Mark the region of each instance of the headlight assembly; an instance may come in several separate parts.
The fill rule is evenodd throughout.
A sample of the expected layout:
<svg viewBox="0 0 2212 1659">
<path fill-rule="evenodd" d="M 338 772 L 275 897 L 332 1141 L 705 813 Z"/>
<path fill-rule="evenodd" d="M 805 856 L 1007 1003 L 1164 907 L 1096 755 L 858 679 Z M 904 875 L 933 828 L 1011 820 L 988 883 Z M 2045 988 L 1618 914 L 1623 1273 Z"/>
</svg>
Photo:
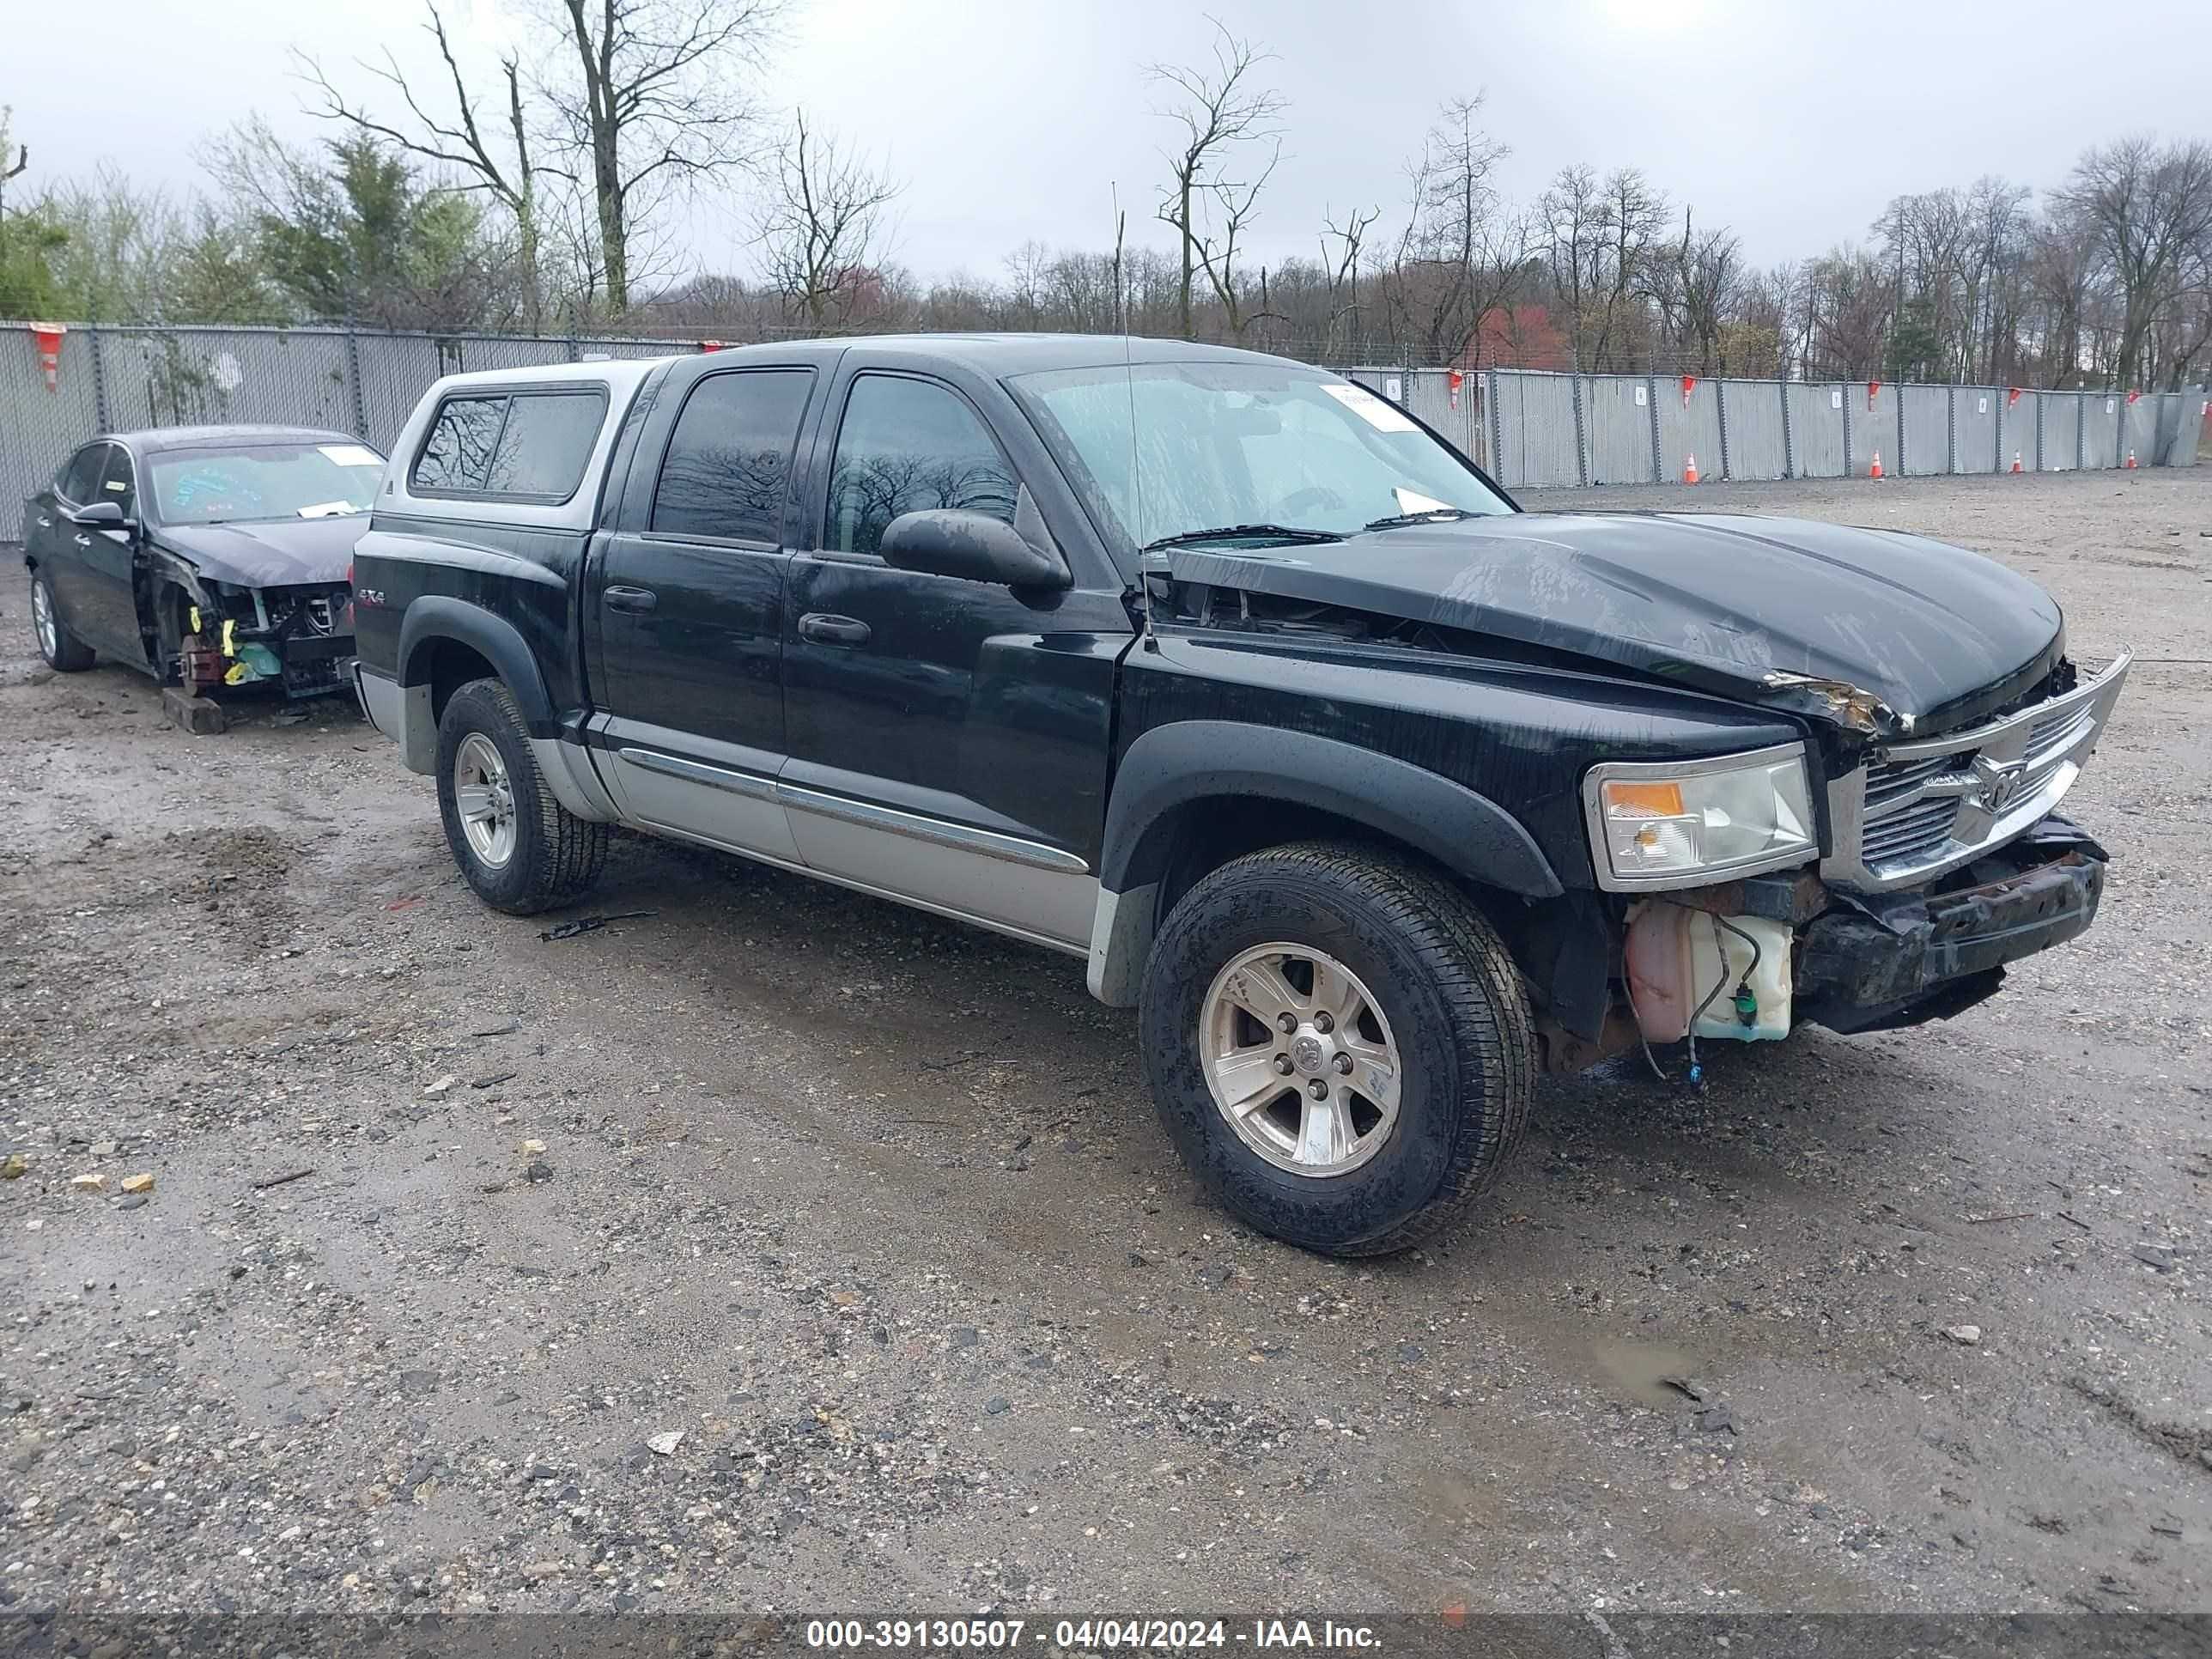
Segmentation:
<svg viewBox="0 0 2212 1659">
<path fill-rule="evenodd" d="M 1680 762 L 1599 763 L 1584 777 L 1583 804 L 1599 884 L 1610 891 L 1693 886 L 1806 862 L 1819 855 L 1803 744 L 1790 744 L 1741 754 Z"/>
</svg>

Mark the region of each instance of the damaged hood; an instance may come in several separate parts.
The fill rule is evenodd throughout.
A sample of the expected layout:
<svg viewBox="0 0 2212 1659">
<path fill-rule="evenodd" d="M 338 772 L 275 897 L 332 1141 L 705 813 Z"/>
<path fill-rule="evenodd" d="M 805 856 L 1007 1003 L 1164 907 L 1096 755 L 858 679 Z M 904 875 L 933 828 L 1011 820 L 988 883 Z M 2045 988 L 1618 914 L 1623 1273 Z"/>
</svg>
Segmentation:
<svg viewBox="0 0 2212 1659">
<path fill-rule="evenodd" d="M 195 526 L 162 526 L 152 532 L 155 542 L 191 562 L 203 578 L 245 586 L 261 587 L 344 582 L 355 546 L 369 526 L 369 514 L 357 515 Z"/>
<path fill-rule="evenodd" d="M 1254 550 L 1176 549 L 1169 556 L 1175 580 L 1357 610 L 1489 635 L 1649 673 L 1720 695 L 1785 708 L 1880 737 L 1905 734 L 1941 710 L 1971 718 L 1970 701 L 1993 707 L 2048 672 L 2061 651 L 2062 617 L 2055 600 L 2034 584 L 1982 556 L 1912 535 L 1802 520 L 1714 514 L 1519 514 L 1357 534 L 1340 543 Z"/>
</svg>

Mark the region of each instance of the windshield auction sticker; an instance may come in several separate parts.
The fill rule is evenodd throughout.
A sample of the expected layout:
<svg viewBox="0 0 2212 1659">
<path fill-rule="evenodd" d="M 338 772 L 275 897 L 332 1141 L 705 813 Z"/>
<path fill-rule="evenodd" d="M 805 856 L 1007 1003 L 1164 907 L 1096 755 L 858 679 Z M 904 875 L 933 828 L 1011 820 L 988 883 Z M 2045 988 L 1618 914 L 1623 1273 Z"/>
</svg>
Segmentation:
<svg viewBox="0 0 2212 1659">
<path fill-rule="evenodd" d="M 1419 429 L 1415 422 L 1401 410 L 1364 388 L 1353 384 L 1324 383 L 1324 390 L 1378 430 L 1388 432 L 1412 432 Z"/>
</svg>

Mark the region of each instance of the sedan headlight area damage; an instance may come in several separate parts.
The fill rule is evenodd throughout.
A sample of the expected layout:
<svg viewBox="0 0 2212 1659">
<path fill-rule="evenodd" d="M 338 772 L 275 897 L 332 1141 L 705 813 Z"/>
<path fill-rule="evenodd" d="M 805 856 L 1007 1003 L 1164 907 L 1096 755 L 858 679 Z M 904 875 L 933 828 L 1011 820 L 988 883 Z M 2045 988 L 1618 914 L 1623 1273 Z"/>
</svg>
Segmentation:
<svg viewBox="0 0 2212 1659">
<path fill-rule="evenodd" d="M 351 654 L 352 627 L 349 590 L 344 583 L 254 588 L 204 580 L 197 585 L 200 598 L 185 603 L 177 624 L 176 675 L 190 695 L 259 684 L 277 684 L 289 698 L 314 696 L 342 690 L 341 661 Z"/>
</svg>

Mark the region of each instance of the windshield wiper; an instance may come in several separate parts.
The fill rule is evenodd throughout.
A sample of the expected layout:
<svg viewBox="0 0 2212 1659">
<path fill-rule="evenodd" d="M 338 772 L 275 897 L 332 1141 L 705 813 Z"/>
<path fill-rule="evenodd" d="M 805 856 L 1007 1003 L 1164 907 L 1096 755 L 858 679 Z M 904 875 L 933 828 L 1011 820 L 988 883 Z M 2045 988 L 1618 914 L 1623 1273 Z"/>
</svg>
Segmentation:
<svg viewBox="0 0 2212 1659">
<path fill-rule="evenodd" d="M 1242 538 L 1266 538 L 1292 544 L 1313 544 L 1339 542 L 1346 538 L 1343 533 L 1320 529 L 1290 526 L 1270 523 L 1251 523 L 1190 531 L 1158 538 L 1146 544 L 1142 551 L 1148 552 L 1213 540 Z"/>
<path fill-rule="evenodd" d="M 1369 522 L 1363 527 L 1365 531 L 1373 532 L 1424 524 L 1447 522 L 1483 516 L 1462 508 L 1447 507 L 1382 517 Z"/>
</svg>

